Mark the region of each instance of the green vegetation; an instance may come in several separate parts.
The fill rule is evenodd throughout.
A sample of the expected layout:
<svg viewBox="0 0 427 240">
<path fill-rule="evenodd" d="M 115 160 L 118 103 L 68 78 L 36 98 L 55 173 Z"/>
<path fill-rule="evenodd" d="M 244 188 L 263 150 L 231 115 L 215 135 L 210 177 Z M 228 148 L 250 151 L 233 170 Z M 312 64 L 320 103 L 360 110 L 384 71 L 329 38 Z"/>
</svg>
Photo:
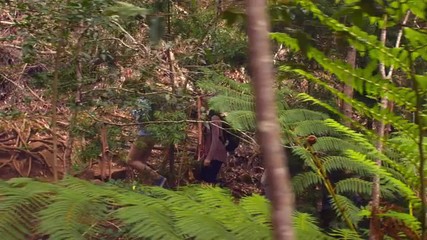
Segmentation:
<svg viewBox="0 0 427 240">
<path fill-rule="evenodd" d="M 18 240 L 44 236 L 52 239 L 272 239 L 274 229 L 269 200 L 257 193 L 235 197 L 228 188 L 199 186 L 192 177 L 194 166 L 198 166 L 196 141 L 197 124 L 202 118 L 196 114 L 210 107 L 226 114 L 225 120 L 240 133 L 243 164 L 234 162 L 229 167 L 234 175 L 249 173 L 250 184 L 259 190 L 261 162 L 252 160 L 262 158 L 256 136 L 255 99 L 250 81 L 253 72 L 248 67 L 248 47 L 244 4 L 239 1 L 184 1 L 44 0 L 40 1 L 8 1 L 0 4 L 0 100 L 5 103 L 0 108 L 0 178 L 9 180 L 0 182 L 0 236 L 7 240 Z M 427 239 L 426 153 L 427 89 L 427 3 L 423 1 L 294 0 L 290 1 L 268 1 L 271 24 L 272 55 L 277 78 L 274 86 L 283 147 L 287 153 L 296 202 L 293 226 L 299 239 Z M 134 139 L 140 124 L 153 134 L 165 156 L 153 161 L 160 172 L 171 180 L 168 189 L 140 185 L 137 179 L 113 180 L 100 186 L 75 178 L 101 161 L 107 155 L 117 166 L 125 166 L 129 142 Z M 143 98 L 153 102 L 153 108 L 145 106 Z M 107 137 L 104 143 L 100 136 L 105 129 Z M 198 107 L 199 97 L 207 103 Z M 131 114 L 136 112 L 143 118 L 137 119 Z"/>
</svg>

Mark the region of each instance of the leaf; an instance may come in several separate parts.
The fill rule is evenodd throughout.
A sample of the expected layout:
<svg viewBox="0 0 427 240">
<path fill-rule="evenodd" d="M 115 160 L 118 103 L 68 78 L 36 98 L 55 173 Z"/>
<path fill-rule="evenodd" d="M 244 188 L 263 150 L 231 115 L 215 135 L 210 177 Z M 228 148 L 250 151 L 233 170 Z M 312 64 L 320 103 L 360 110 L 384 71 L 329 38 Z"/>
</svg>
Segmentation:
<svg viewBox="0 0 427 240">
<path fill-rule="evenodd" d="M 419 87 L 423 90 L 427 90 L 427 75 L 417 75 L 416 74 L 415 79 L 417 82 Z"/>
</svg>

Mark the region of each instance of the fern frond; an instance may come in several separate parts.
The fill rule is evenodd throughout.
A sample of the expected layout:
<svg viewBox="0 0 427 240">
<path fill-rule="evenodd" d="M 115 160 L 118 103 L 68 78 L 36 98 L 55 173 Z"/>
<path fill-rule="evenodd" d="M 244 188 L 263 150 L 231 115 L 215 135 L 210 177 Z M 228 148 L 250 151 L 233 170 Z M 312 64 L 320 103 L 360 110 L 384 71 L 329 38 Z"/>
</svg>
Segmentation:
<svg viewBox="0 0 427 240">
<path fill-rule="evenodd" d="M 190 238 L 203 239 L 211 240 L 220 239 L 234 239 L 237 237 L 229 231 L 222 225 L 220 223 L 210 216 L 199 212 L 191 212 L 183 210 L 174 212 L 174 217 L 177 221 L 176 222 L 176 227 L 182 235 L 187 236 Z"/>
<path fill-rule="evenodd" d="M 37 182 L 29 179 L 6 182 L 0 182 L 0 212 L 2 216 L 0 220 L 0 235 L 7 240 L 25 239 L 34 233 L 33 228 L 37 227 L 37 232 L 48 235 L 53 239 L 87 239 L 106 231 L 106 221 L 112 221 L 127 227 L 123 237 L 129 237 L 137 239 L 246 239 L 271 239 L 270 207 L 268 201 L 259 195 L 243 198 L 240 204 L 233 199 L 230 192 L 219 188 L 202 188 L 194 186 L 184 187 L 177 192 L 155 187 L 142 187 L 138 189 L 139 193 L 111 186 L 98 186 L 76 179 L 68 178 L 55 184 Z"/>
<path fill-rule="evenodd" d="M 336 191 L 338 194 L 349 193 L 357 194 L 358 193 L 363 194 L 369 196 L 371 195 L 372 187 L 372 182 L 369 182 L 365 180 L 357 178 L 348 178 L 337 182 L 335 186 Z"/>
<path fill-rule="evenodd" d="M 368 107 L 363 103 L 353 98 L 348 97 L 345 94 L 329 85 L 329 83 L 325 82 L 302 70 L 289 70 L 289 67 L 282 66 L 281 69 L 283 71 L 292 71 L 303 76 L 313 82 L 320 85 L 327 90 L 344 101 L 352 105 L 355 110 L 367 117 L 375 119 L 379 121 L 383 121 L 387 124 L 391 124 L 397 129 L 404 133 L 411 138 L 416 139 L 417 125 L 409 121 L 403 117 L 395 114 L 386 109 L 382 109 L 380 106 Z M 331 110 L 335 112 L 335 110 L 330 106 L 312 97 L 305 94 L 298 95 L 306 101 L 312 101 Z"/>
<path fill-rule="evenodd" d="M 314 185 L 322 183 L 322 178 L 317 173 L 313 172 L 309 171 L 311 172 L 307 172 L 301 173 L 297 175 L 292 178 L 292 184 L 294 192 L 298 195 L 303 193 L 310 187 Z"/>
<path fill-rule="evenodd" d="M 292 125 L 303 121 L 312 120 L 324 120 L 328 118 L 326 114 L 319 112 L 306 109 L 288 109 L 290 110 L 286 110 L 280 111 L 279 117 L 279 121 L 284 125 Z"/>
<path fill-rule="evenodd" d="M 412 111 L 415 109 L 415 95 L 411 88 L 397 87 L 379 75 L 372 76 L 372 66 L 365 69 L 358 68 L 354 69 L 348 64 L 339 60 L 332 60 L 327 57 L 320 51 L 311 46 L 306 49 L 306 53 L 309 58 L 313 58 L 326 70 L 333 73 L 344 83 L 351 86 L 360 93 L 365 93 L 374 97 L 382 97 L 386 96 L 400 106 L 408 109 Z M 284 33 L 274 33 L 270 35 L 276 40 L 292 48 L 299 51 L 298 40 L 291 37 Z M 291 71 L 307 78 L 311 80 L 315 80 L 311 75 L 300 69 L 291 70 L 283 65 L 280 69 L 283 71 Z M 372 65 L 378 65 L 374 61 Z M 331 88 L 325 88 L 331 91 Z M 318 84 L 320 80 L 316 80 Z"/>
<path fill-rule="evenodd" d="M 311 134 L 312 134 L 318 137 L 323 136 L 340 136 L 340 134 L 334 130 L 334 129 L 327 125 L 325 123 L 323 120 L 306 120 L 296 124 L 296 126 L 293 130 L 295 135 L 300 136 L 307 136 Z"/>
<path fill-rule="evenodd" d="M 39 183 L 27 178 L 21 178 L 17 179 L 12 179 L 7 182 L 1 182 L 0 187 L 0 234 L 3 238 L 12 240 L 15 239 L 26 239 L 28 235 L 35 232 L 34 219 L 37 219 L 37 211 L 47 206 L 51 200 L 51 196 L 56 190 L 54 186 L 45 187 L 43 183 Z"/>
<path fill-rule="evenodd" d="M 359 178 L 348 178 L 340 181 L 336 183 L 335 188 L 337 193 L 340 194 L 348 193 L 355 194 L 362 194 L 366 196 L 371 196 L 373 183 Z M 382 197 L 385 199 L 390 199 L 395 198 L 394 192 L 399 192 L 391 185 L 389 185 L 387 181 L 382 181 L 382 184 L 380 189 Z"/>
<path fill-rule="evenodd" d="M 367 166 L 354 161 L 351 159 L 344 156 L 326 156 L 322 158 L 323 164 L 323 166 L 325 169 L 329 174 L 333 174 L 334 171 L 350 171 L 353 173 L 363 176 L 370 176 L 372 175 L 372 171 L 370 170 L 370 166 Z"/>
<path fill-rule="evenodd" d="M 39 233 L 48 234 L 51 238 L 60 240 L 79 239 L 85 239 L 84 234 L 90 235 L 96 231 L 96 225 L 107 218 L 107 204 L 101 199 L 94 197 L 86 196 L 82 194 L 76 194 L 76 192 L 64 190 L 59 193 L 59 195 L 53 198 L 53 203 L 49 205 L 49 208 L 42 209 L 39 213 L 41 222 L 39 228 Z M 89 211 L 91 214 L 87 214 Z"/>
<path fill-rule="evenodd" d="M 252 88 L 250 84 L 246 83 L 240 83 L 228 78 L 222 74 L 220 74 L 217 72 L 206 68 L 202 70 L 204 74 L 203 80 L 199 81 L 198 81 L 197 85 L 202 89 L 206 89 L 206 86 L 211 86 L 210 90 L 215 92 L 219 89 L 215 87 L 219 86 L 223 86 L 226 88 L 222 88 L 226 91 L 231 90 L 247 95 L 251 95 L 252 91 Z M 223 91 L 219 91 L 220 93 L 224 93 Z"/>
<path fill-rule="evenodd" d="M 358 233 L 352 230 L 348 229 L 334 229 L 330 235 L 334 237 L 336 238 L 334 239 L 347 240 L 361 240 L 364 239 L 360 237 Z"/>
<path fill-rule="evenodd" d="M 234 128 L 243 131 L 247 131 L 254 130 L 255 128 L 255 114 L 253 111 L 237 110 L 235 111 L 231 111 L 227 114 L 226 119 L 227 122 Z"/>
<path fill-rule="evenodd" d="M 330 237 L 321 231 L 314 217 L 309 214 L 305 213 L 296 212 L 294 215 L 294 223 L 293 225 L 295 229 L 297 235 L 297 239 L 306 240 L 330 240 L 334 239 Z"/>
<path fill-rule="evenodd" d="M 417 234 L 420 235 L 421 229 L 421 224 L 419 220 L 415 217 L 407 213 L 398 212 L 394 211 L 389 211 L 385 213 L 378 214 L 378 216 L 383 217 L 389 217 L 397 220 L 400 221 L 407 227 L 412 231 Z"/>
<path fill-rule="evenodd" d="M 319 9 L 315 4 L 310 1 L 306 0 L 297 0 L 298 4 L 302 6 L 305 9 L 309 11 L 323 24 L 327 26 L 332 30 L 338 32 L 344 32 L 348 34 L 352 38 L 348 38 L 353 46 L 358 50 L 362 52 L 368 50 L 370 57 L 379 61 L 383 63 L 387 66 L 395 65 L 394 66 L 402 68 L 404 71 L 409 72 L 409 58 L 402 58 L 402 54 L 408 56 L 406 49 L 397 49 L 397 51 L 392 51 L 392 49 L 386 47 L 378 40 L 376 36 L 370 35 L 356 26 L 349 27 L 328 16 Z"/>
<path fill-rule="evenodd" d="M 347 150 L 346 153 L 347 157 L 348 157 L 361 164 L 368 166 L 370 165 L 371 171 L 375 174 L 380 176 L 380 178 L 384 180 L 389 182 L 389 184 L 394 185 L 396 189 L 399 189 L 400 194 L 401 194 L 409 201 L 415 206 L 419 206 L 420 202 L 420 200 L 415 192 L 409 187 L 404 183 L 395 178 L 388 172 L 383 169 L 378 167 L 374 162 L 366 159 L 366 155 L 363 154 L 352 150 Z"/>
<path fill-rule="evenodd" d="M 118 209 L 114 215 L 118 219 L 128 226 L 130 226 L 129 235 L 136 238 L 163 239 L 183 239 L 178 235 L 176 234 L 176 230 L 174 228 L 172 217 L 168 209 L 165 204 L 159 204 L 147 205 L 143 200 L 147 198 L 140 198 L 138 203 Z"/>
<path fill-rule="evenodd" d="M 313 145 L 313 149 L 317 152 L 328 153 L 341 153 L 347 150 L 347 149 L 351 149 L 357 151 L 361 149 L 348 141 L 346 141 L 342 139 L 334 137 L 319 137 L 318 139 L 317 137 L 317 142 Z"/>
<path fill-rule="evenodd" d="M 305 165 L 309 166 L 313 171 L 317 171 L 317 167 L 314 163 L 313 158 L 312 160 L 312 155 L 308 150 L 303 147 L 299 146 L 296 146 L 292 148 L 292 154 L 296 156 L 297 156 L 303 160 Z"/>
<path fill-rule="evenodd" d="M 229 112 L 241 110 L 252 111 L 254 111 L 254 103 L 252 99 L 246 96 L 234 96 L 222 95 L 218 95 L 213 97 L 209 100 L 209 106 L 212 108 L 217 110 L 221 112 Z"/>
<path fill-rule="evenodd" d="M 359 145 L 364 149 L 366 149 L 365 153 L 369 153 L 370 157 L 374 159 L 380 159 L 383 163 L 383 165 L 393 169 L 404 176 L 408 181 L 412 182 L 416 182 L 418 181 L 416 177 L 414 178 L 413 172 L 408 172 L 408 166 L 403 166 L 397 162 L 390 159 L 382 152 L 378 151 L 377 148 L 360 133 L 358 133 L 351 129 L 331 119 L 324 120 L 327 125 L 333 127 L 337 131 L 342 133 L 350 138 L 354 142 Z M 399 147 L 394 147 L 397 149 Z"/>
<path fill-rule="evenodd" d="M 362 219 L 359 215 L 360 209 L 354 205 L 352 201 L 346 197 L 342 195 L 337 194 L 336 193 L 335 198 L 330 197 L 330 201 L 333 209 L 335 210 L 336 214 L 342 218 L 343 220 L 348 219 L 350 219 L 353 224 L 354 225 L 355 225 Z"/>
<path fill-rule="evenodd" d="M 252 195 L 254 196 L 244 197 L 244 198 L 240 200 L 240 205 L 245 211 L 249 213 L 257 224 L 261 225 L 270 226 L 271 224 L 271 220 L 270 204 L 266 198 L 262 196 L 258 195 Z"/>
</svg>

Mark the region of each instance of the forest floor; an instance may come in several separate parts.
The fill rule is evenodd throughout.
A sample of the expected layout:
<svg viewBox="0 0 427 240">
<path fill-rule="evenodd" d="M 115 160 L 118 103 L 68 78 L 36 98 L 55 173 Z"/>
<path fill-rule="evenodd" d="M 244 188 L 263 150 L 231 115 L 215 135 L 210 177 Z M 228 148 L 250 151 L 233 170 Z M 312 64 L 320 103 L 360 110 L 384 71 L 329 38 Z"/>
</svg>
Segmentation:
<svg viewBox="0 0 427 240">
<path fill-rule="evenodd" d="M 53 156 L 53 147 L 52 133 L 49 129 L 49 123 L 42 119 L 35 120 L 23 117 L 14 119 L 0 120 L 0 179 L 8 179 L 18 177 L 28 177 L 35 178 L 45 181 L 53 181 L 52 171 L 54 167 Z M 255 193 L 261 193 L 260 180 L 263 170 L 258 156 L 251 147 L 241 144 L 233 156 L 229 156 L 229 160 L 222 168 L 219 178 L 222 186 L 229 188 L 236 197 L 246 196 Z M 188 137 L 187 143 L 175 153 L 174 163 L 172 167 L 174 182 L 169 182 L 168 187 L 174 187 L 199 183 L 198 176 L 201 162 L 196 160 L 197 128 L 189 128 L 187 133 Z M 167 150 L 158 144 L 155 149 L 148 163 L 161 174 L 168 176 L 171 170 L 168 157 Z M 90 181 L 101 178 L 100 162 L 101 157 L 83 165 L 80 169 L 68 168 L 70 174 Z M 111 157 L 111 179 L 132 182 L 138 174 L 129 174 L 129 169 L 126 165 L 126 160 L 117 157 Z M 59 177 L 63 176 L 65 149 L 67 141 L 65 131 L 59 130 L 57 136 L 58 161 L 56 167 L 59 171 Z M 109 168 L 107 163 L 106 168 L 106 175 L 109 176 Z M 125 154 L 129 150 L 121 149 Z M 63 122 L 64 128 L 67 123 Z"/>
<path fill-rule="evenodd" d="M 88 161 L 83 161 L 76 156 L 78 151 L 90 141 L 99 141 L 100 134 L 93 129 L 83 129 L 83 131 L 95 132 L 95 136 L 91 139 L 80 138 L 70 139 L 70 128 L 72 112 L 69 106 L 70 96 L 64 96 L 60 97 L 57 108 L 57 115 L 56 128 L 52 129 L 52 103 L 48 89 L 37 88 L 32 85 L 32 74 L 52 70 L 42 62 L 52 57 L 49 53 L 40 55 L 40 64 L 26 64 L 22 58 L 22 49 L 23 39 L 19 36 L 5 44 L 0 43 L 0 179 L 9 179 L 17 177 L 29 177 L 47 181 L 53 181 L 53 168 L 57 169 L 59 178 L 63 177 L 65 168 L 70 175 L 89 180 L 99 179 L 101 174 L 100 167 L 102 156 L 93 157 Z M 168 185 L 172 187 L 198 183 L 198 174 L 201 162 L 197 160 L 197 126 L 187 126 L 186 133 L 187 139 L 184 143 L 177 146 L 172 163 L 168 157 L 168 149 L 163 146 L 158 146 L 149 161 L 150 165 L 162 174 L 173 175 L 173 179 Z M 220 175 L 221 185 L 230 188 L 235 196 L 242 196 L 254 193 L 261 193 L 260 180 L 263 171 L 257 150 L 252 146 L 241 144 L 237 150 L 235 155 L 230 157 L 228 163 L 222 167 Z M 118 148 L 119 153 L 111 152 L 111 178 L 132 181 L 134 174 L 129 174 L 126 164 L 126 156 L 131 142 L 135 135 L 135 128 L 123 127 L 120 141 L 125 144 Z M 107 113 L 103 113 L 103 119 L 113 123 L 124 123 L 129 114 L 118 109 L 113 109 Z M 92 89 L 120 88 L 122 81 L 129 73 L 130 69 L 119 68 L 118 82 L 108 86 L 103 83 L 93 83 Z M 98 122 L 91 118 L 90 113 L 97 109 L 87 109 L 76 115 L 79 121 Z M 16 26 L 9 25 L 0 31 L 0 38 L 5 38 L 19 30 Z M 240 81 L 245 78 L 239 71 L 232 70 L 225 73 L 230 78 Z M 10 15 L 7 11 L 0 11 L 0 20 L 10 21 Z M 58 161 L 54 161 L 54 141 L 56 143 Z M 159 81 L 169 82 L 168 75 L 159 77 Z M 54 135 L 58 140 L 53 140 Z M 162 66 L 167 69 L 167 65 Z"/>
</svg>

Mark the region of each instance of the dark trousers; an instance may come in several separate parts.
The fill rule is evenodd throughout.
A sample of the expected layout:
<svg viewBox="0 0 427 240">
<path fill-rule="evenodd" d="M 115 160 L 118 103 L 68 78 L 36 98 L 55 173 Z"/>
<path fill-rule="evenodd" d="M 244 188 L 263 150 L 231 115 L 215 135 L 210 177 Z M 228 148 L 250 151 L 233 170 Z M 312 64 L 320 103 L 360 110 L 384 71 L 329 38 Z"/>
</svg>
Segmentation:
<svg viewBox="0 0 427 240">
<path fill-rule="evenodd" d="M 212 160 L 208 166 L 204 166 L 203 164 L 201 171 L 201 177 L 203 181 L 210 183 L 216 183 L 217 181 L 217 176 L 223 163 L 223 162 L 216 160 Z"/>
</svg>

